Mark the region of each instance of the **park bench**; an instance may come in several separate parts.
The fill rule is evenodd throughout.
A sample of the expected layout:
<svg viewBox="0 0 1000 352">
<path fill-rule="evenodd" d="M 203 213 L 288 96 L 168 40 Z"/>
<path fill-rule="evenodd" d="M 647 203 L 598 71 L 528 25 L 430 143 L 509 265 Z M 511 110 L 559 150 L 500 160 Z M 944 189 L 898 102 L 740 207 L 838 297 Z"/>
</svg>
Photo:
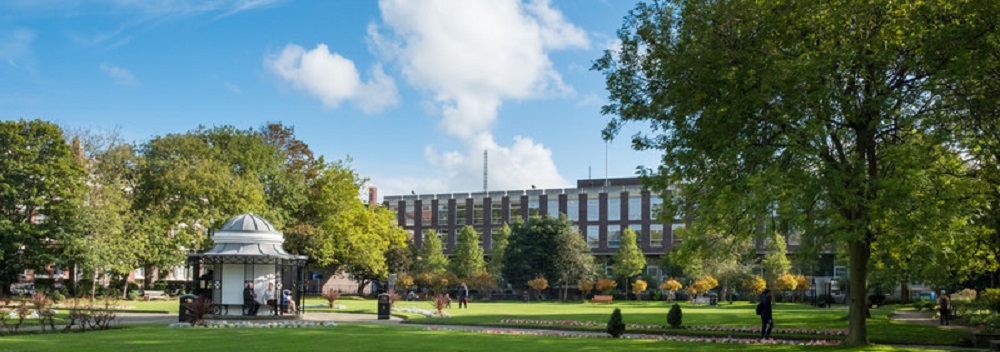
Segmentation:
<svg viewBox="0 0 1000 352">
<path fill-rule="evenodd" d="M 613 296 L 609 295 L 596 295 L 591 299 L 591 303 L 600 303 L 602 302 L 607 304 L 611 304 L 613 300 Z"/>
<path fill-rule="evenodd" d="M 168 300 L 169 296 L 164 291 L 160 290 L 145 290 L 143 294 L 143 298 L 148 301 L 155 300 Z"/>
</svg>

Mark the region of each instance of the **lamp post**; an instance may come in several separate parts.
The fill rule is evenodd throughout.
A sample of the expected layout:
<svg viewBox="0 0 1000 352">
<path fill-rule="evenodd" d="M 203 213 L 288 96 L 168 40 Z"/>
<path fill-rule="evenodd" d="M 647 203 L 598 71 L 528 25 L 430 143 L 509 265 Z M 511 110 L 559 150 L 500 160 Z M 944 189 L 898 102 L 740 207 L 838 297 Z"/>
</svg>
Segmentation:
<svg viewBox="0 0 1000 352">
<path fill-rule="evenodd" d="M 810 285 L 812 296 L 811 294 L 814 307 L 817 305 L 816 286 L 816 282 L 815 277 L 813 277 L 811 283 L 811 287 Z"/>
</svg>

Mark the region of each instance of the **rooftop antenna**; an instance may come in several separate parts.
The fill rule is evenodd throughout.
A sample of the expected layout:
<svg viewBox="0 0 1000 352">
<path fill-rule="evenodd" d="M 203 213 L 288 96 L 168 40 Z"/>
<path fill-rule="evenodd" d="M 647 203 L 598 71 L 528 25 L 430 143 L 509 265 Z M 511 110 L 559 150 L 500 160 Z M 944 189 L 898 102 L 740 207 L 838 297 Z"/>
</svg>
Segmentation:
<svg viewBox="0 0 1000 352">
<path fill-rule="evenodd" d="M 605 141 L 605 178 L 604 187 L 607 188 L 609 183 L 608 178 L 608 146 L 609 142 Z"/>
<path fill-rule="evenodd" d="M 483 152 L 484 157 L 483 166 L 483 191 L 484 193 L 488 192 L 488 150 L 484 149 L 484 154 Z"/>
</svg>

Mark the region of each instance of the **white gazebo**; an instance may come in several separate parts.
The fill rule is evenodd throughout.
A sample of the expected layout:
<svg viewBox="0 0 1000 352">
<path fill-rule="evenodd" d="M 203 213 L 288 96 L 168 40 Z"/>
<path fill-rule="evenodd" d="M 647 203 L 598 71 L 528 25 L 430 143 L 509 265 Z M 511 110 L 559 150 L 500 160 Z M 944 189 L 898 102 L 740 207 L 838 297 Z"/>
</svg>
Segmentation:
<svg viewBox="0 0 1000 352">
<path fill-rule="evenodd" d="M 304 280 L 304 267 L 307 257 L 287 253 L 283 247 L 284 238 L 282 233 L 266 220 L 253 214 L 242 214 L 231 219 L 211 236 L 215 246 L 204 253 L 188 254 L 188 263 L 192 273 L 193 292 L 211 298 L 216 308 L 216 314 L 234 316 L 243 314 L 243 292 L 246 282 L 252 281 L 257 297 L 263 297 L 269 283 L 274 283 L 274 296 L 280 300 L 282 289 L 290 289 L 298 307 L 303 307 L 302 291 Z M 266 307 L 260 307 L 259 316 L 268 316 L 270 310 Z"/>
</svg>

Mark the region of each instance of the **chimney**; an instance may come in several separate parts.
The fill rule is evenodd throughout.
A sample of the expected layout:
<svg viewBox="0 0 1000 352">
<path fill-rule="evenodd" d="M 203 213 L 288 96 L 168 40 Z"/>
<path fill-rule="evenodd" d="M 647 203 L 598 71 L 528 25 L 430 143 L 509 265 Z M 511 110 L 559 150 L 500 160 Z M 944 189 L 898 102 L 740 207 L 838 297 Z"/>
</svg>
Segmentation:
<svg viewBox="0 0 1000 352">
<path fill-rule="evenodd" d="M 369 188 L 369 194 L 368 203 L 370 207 L 374 207 L 378 204 L 377 199 L 377 187 L 373 186 Z"/>
</svg>

